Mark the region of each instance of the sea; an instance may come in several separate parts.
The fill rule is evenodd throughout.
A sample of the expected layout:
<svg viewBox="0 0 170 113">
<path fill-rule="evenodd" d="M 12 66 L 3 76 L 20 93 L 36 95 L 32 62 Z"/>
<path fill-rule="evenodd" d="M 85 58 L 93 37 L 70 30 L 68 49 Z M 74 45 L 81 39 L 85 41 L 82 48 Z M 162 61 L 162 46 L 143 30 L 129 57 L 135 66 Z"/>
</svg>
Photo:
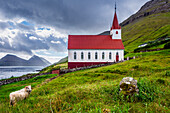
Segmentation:
<svg viewBox="0 0 170 113">
<path fill-rule="evenodd" d="M 12 77 L 17 77 L 30 73 L 37 73 L 42 69 L 45 67 L 41 66 L 0 66 L 0 79 L 6 79 Z"/>
</svg>

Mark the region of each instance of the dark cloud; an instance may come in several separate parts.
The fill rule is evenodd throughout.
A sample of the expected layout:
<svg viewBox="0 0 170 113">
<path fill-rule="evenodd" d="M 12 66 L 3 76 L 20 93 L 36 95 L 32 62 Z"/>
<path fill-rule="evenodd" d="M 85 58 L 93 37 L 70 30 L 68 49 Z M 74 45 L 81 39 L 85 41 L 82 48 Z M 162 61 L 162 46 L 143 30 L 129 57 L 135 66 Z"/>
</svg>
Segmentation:
<svg viewBox="0 0 170 113">
<path fill-rule="evenodd" d="M 21 53 L 32 55 L 32 50 L 51 50 L 57 52 L 67 52 L 67 44 L 66 37 L 61 36 L 61 34 L 97 34 L 110 29 L 113 20 L 114 10 L 114 6 L 115 0 L 0 0 L 0 52 L 14 53 L 18 53 L 23 52 Z M 145 2 L 150 0 L 117 0 L 117 11 L 119 22 L 121 22 L 137 11 Z M 49 29 L 50 31 L 52 27 L 53 31 L 47 35 L 39 35 L 36 30 L 41 26 L 42 33 L 45 27 Z M 61 33 L 58 36 L 53 34 L 54 31 Z M 21 19 L 19 23 L 17 19 Z M 4 31 L 4 35 L 2 35 Z"/>
<path fill-rule="evenodd" d="M 0 30 L 3 30 L 11 26 L 6 22 L 0 22 Z"/>
<path fill-rule="evenodd" d="M 47 38 L 42 37 L 37 35 L 36 33 L 30 34 L 20 33 L 16 33 L 18 34 L 14 37 L 13 38 L 9 37 L 1 38 L 0 36 L 0 42 L 4 42 L 4 44 L 0 44 L 0 52 L 8 52 L 12 53 L 19 52 L 25 53 L 24 52 L 30 55 L 32 55 L 32 51 L 30 50 L 39 50 L 44 49 L 42 50 L 47 50 L 51 49 L 56 51 L 59 52 L 65 52 L 66 50 L 66 42 L 63 41 L 63 38 L 59 38 L 51 36 Z M 61 43 L 51 43 L 51 41 L 57 42 L 57 41 Z M 35 37 L 35 39 L 31 39 L 30 37 Z"/>
<path fill-rule="evenodd" d="M 25 25 L 21 23 L 18 23 L 16 26 L 17 29 L 29 31 L 31 30 L 35 30 L 34 27 L 35 26 L 29 25 Z"/>
<path fill-rule="evenodd" d="M 52 26 L 56 28 L 56 29 L 60 31 L 64 31 L 70 34 L 71 33 L 82 33 L 80 32 L 87 33 L 94 33 L 105 30 L 108 30 L 111 24 L 113 16 L 114 8 L 114 0 L 0 0 L 0 4 L 1 4 L 0 10 L 6 18 L 10 18 L 21 17 L 31 21 L 36 24 Z M 117 0 L 119 20 L 122 21 L 133 13 L 141 7 L 147 0 Z"/>
<path fill-rule="evenodd" d="M 60 52 L 65 52 L 67 49 L 67 42 L 64 41 L 63 38 L 58 38 L 51 36 L 47 38 L 46 41 L 52 50 Z M 58 43 L 51 43 L 53 42 L 60 42 Z"/>
</svg>

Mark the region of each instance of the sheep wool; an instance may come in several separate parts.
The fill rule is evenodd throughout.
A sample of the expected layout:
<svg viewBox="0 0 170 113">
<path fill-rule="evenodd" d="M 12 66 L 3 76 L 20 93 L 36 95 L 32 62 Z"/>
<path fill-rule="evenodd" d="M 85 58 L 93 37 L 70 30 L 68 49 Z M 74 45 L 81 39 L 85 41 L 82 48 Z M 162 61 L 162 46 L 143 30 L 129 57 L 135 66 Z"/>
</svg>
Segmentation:
<svg viewBox="0 0 170 113">
<path fill-rule="evenodd" d="M 10 96 L 10 105 L 14 105 L 16 102 L 27 98 L 31 92 L 31 85 L 27 86 L 24 88 L 18 91 L 17 91 L 10 93 L 9 98 Z"/>
</svg>

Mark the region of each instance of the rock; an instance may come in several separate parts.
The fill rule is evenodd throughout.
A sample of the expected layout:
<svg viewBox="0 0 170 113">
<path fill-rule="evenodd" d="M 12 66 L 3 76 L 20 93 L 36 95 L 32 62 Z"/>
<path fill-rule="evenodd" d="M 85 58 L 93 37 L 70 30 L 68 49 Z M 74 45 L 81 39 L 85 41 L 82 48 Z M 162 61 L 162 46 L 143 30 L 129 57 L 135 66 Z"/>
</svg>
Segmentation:
<svg viewBox="0 0 170 113">
<path fill-rule="evenodd" d="M 103 109 L 103 113 L 110 113 L 110 109 Z"/>
<path fill-rule="evenodd" d="M 124 77 L 120 83 L 120 91 L 119 92 L 124 94 L 126 96 L 131 96 L 136 93 L 138 94 L 139 90 L 137 86 L 137 80 L 133 79 L 135 78 L 129 77 L 125 77 L 125 79 Z"/>
</svg>

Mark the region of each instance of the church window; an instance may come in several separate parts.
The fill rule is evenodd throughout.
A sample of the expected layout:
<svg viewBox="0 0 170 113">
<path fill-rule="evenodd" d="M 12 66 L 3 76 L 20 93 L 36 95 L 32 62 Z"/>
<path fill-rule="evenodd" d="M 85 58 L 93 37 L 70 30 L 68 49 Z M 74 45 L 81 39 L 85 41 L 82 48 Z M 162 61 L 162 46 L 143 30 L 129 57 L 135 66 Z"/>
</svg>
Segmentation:
<svg viewBox="0 0 170 113">
<path fill-rule="evenodd" d="M 110 51 L 109 55 L 109 59 L 111 59 L 112 55 Z"/>
<path fill-rule="evenodd" d="M 95 59 L 98 59 L 98 55 L 96 51 L 95 55 Z"/>
<path fill-rule="evenodd" d="M 119 55 L 117 51 L 116 55 Z"/>
<path fill-rule="evenodd" d="M 89 51 L 88 55 L 88 59 L 91 59 L 91 55 Z"/>
<path fill-rule="evenodd" d="M 102 55 L 102 59 L 106 58 L 105 57 L 105 53 L 103 51 Z"/>
<path fill-rule="evenodd" d="M 118 34 L 118 31 L 116 31 L 116 34 Z"/>
<path fill-rule="evenodd" d="M 81 52 L 81 59 L 84 59 L 84 54 L 85 53 Z"/>
<path fill-rule="evenodd" d="M 74 59 L 76 59 L 77 55 L 76 57 L 76 52 L 74 52 Z"/>
</svg>

